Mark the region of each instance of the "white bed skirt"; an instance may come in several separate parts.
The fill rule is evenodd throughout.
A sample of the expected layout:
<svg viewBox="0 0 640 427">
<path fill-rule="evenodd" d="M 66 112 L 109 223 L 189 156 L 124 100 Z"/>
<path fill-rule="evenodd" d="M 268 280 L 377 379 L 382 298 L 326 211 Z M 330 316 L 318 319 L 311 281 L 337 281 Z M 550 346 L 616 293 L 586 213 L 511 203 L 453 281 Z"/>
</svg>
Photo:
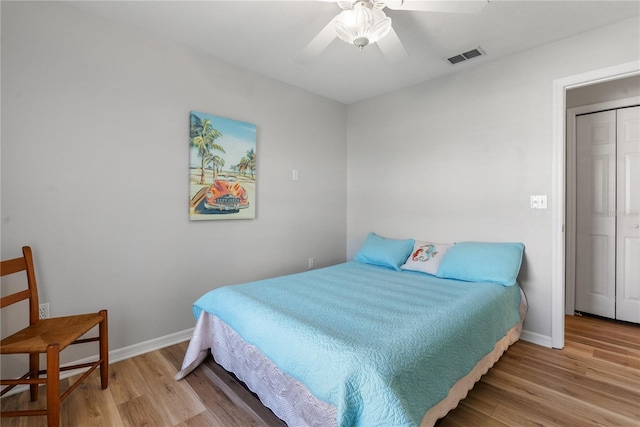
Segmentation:
<svg viewBox="0 0 640 427">
<path fill-rule="evenodd" d="M 284 373 L 254 346 L 245 342 L 232 328 L 215 316 L 203 311 L 198 320 L 181 369 L 175 376 L 176 380 L 182 379 L 203 362 L 206 358 L 210 349 L 215 361 L 228 371 L 234 373 L 253 392 L 258 396 L 263 404 L 270 409 L 290 427 L 323 426 L 337 426 L 337 411 L 334 406 L 318 399 L 310 393 L 306 387 L 294 378 Z M 428 410 L 421 423 L 421 427 L 433 426 L 437 420 L 456 407 L 474 385 L 496 362 L 509 347 L 519 339 L 527 309 L 526 300 L 521 290 L 520 322 L 508 331 L 506 335 L 497 342 L 493 350 L 479 361 L 469 373 L 454 384 L 445 398 Z"/>
</svg>

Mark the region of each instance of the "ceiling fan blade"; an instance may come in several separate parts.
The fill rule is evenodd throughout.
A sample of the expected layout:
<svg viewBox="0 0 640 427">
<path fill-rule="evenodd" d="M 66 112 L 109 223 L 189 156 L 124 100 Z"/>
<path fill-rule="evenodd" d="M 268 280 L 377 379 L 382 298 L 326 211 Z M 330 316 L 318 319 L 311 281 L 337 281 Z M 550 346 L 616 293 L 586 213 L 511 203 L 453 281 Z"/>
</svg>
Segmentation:
<svg viewBox="0 0 640 427">
<path fill-rule="evenodd" d="M 322 29 L 300 53 L 296 58 L 296 62 L 303 64 L 308 64 L 316 57 L 322 53 L 337 36 L 337 35 L 334 29 L 335 23 L 338 17 L 336 16 Z"/>
<path fill-rule="evenodd" d="M 378 46 L 384 55 L 387 60 L 391 63 L 396 63 L 401 61 L 408 57 L 408 53 L 406 51 L 397 34 L 393 28 L 391 28 L 388 34 L 381 39 L 376 42 Z"/>
<path fill-rule="evenodd" d="M 416 11 L 459 13 L 476 14 L 481 12 L 484 7 L 488 4 L 488 0 L 435 0 L 431 1 L 417 0 L 385 0 L 385 6 L 393 10 Z"/>
</svg>

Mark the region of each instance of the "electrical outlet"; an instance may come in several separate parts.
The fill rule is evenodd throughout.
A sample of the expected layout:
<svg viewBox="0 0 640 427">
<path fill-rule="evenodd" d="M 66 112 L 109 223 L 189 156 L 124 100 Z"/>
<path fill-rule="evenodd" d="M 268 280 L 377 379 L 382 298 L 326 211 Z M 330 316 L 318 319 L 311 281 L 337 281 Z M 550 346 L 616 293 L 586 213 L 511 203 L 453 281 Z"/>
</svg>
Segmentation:
<svg viewBox="0 0 640 427">
<path fill-rule="evenodd" d="M 49 303 L 42 303 L 44 304 L 39 304 L 39 319 L 45 319 L 49 318 Z"/>
<path fill-rule="evenodd" d="M 308 267 L 309 269 L 313 269 L 314 267 L 314 259 L 315 258 L 312 257 L 308 258 Z"/>
</svg>

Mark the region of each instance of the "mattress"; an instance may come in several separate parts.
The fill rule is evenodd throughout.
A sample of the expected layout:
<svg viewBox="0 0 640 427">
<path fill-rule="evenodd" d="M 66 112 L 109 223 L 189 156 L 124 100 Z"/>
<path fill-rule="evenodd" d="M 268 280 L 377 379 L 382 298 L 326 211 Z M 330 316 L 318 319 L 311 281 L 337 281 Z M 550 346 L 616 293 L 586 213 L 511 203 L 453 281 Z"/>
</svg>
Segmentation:
<svg viewBox="0 0 640 427">
<path fill-rule="evenodd" d="M 193 305 L 198 321 L 178 379 L 187 374 L 205 358 L 210 348 L 216 361 L 248 385 L 276 415 L 292 426 L 323 425 L 431 425 L 455 405 L 519 335 L 525 310 L 525 303 L 518 288 L 485 283 L 470 283 L 439 279 L 424 274 L 391 271 L 378 267 L 351 262 L 324 269 L 217 290 L 205 295 Z M 295 342 L 296 334 L 305 337 L 303 342 Z"/>
</svg>

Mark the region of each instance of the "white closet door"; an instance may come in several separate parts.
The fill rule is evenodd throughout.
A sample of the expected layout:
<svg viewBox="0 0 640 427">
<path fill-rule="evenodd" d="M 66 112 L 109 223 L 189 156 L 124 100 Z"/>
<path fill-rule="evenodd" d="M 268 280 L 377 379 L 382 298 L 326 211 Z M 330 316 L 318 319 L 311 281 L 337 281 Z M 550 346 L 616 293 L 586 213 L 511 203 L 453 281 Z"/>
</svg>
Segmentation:
<svg viewBox="0 0 640 427">
<path fill-rule="evenodd" d="M 617 236 L 616 319 L 640 323 L 640 107 L 631 107 L 617 110 L 617 227 Z"/>
<path fill-rule="evenodd" d="M 616 266 L 615 252 L 616 242 L 616 111 L 606 111 L 577 117 L 576 121 L 577 131 L 577 175 L 576 187 L 577 193 L 576 212 L 576 310 L 612 318 L 615 318 Z"/>
</svg>

